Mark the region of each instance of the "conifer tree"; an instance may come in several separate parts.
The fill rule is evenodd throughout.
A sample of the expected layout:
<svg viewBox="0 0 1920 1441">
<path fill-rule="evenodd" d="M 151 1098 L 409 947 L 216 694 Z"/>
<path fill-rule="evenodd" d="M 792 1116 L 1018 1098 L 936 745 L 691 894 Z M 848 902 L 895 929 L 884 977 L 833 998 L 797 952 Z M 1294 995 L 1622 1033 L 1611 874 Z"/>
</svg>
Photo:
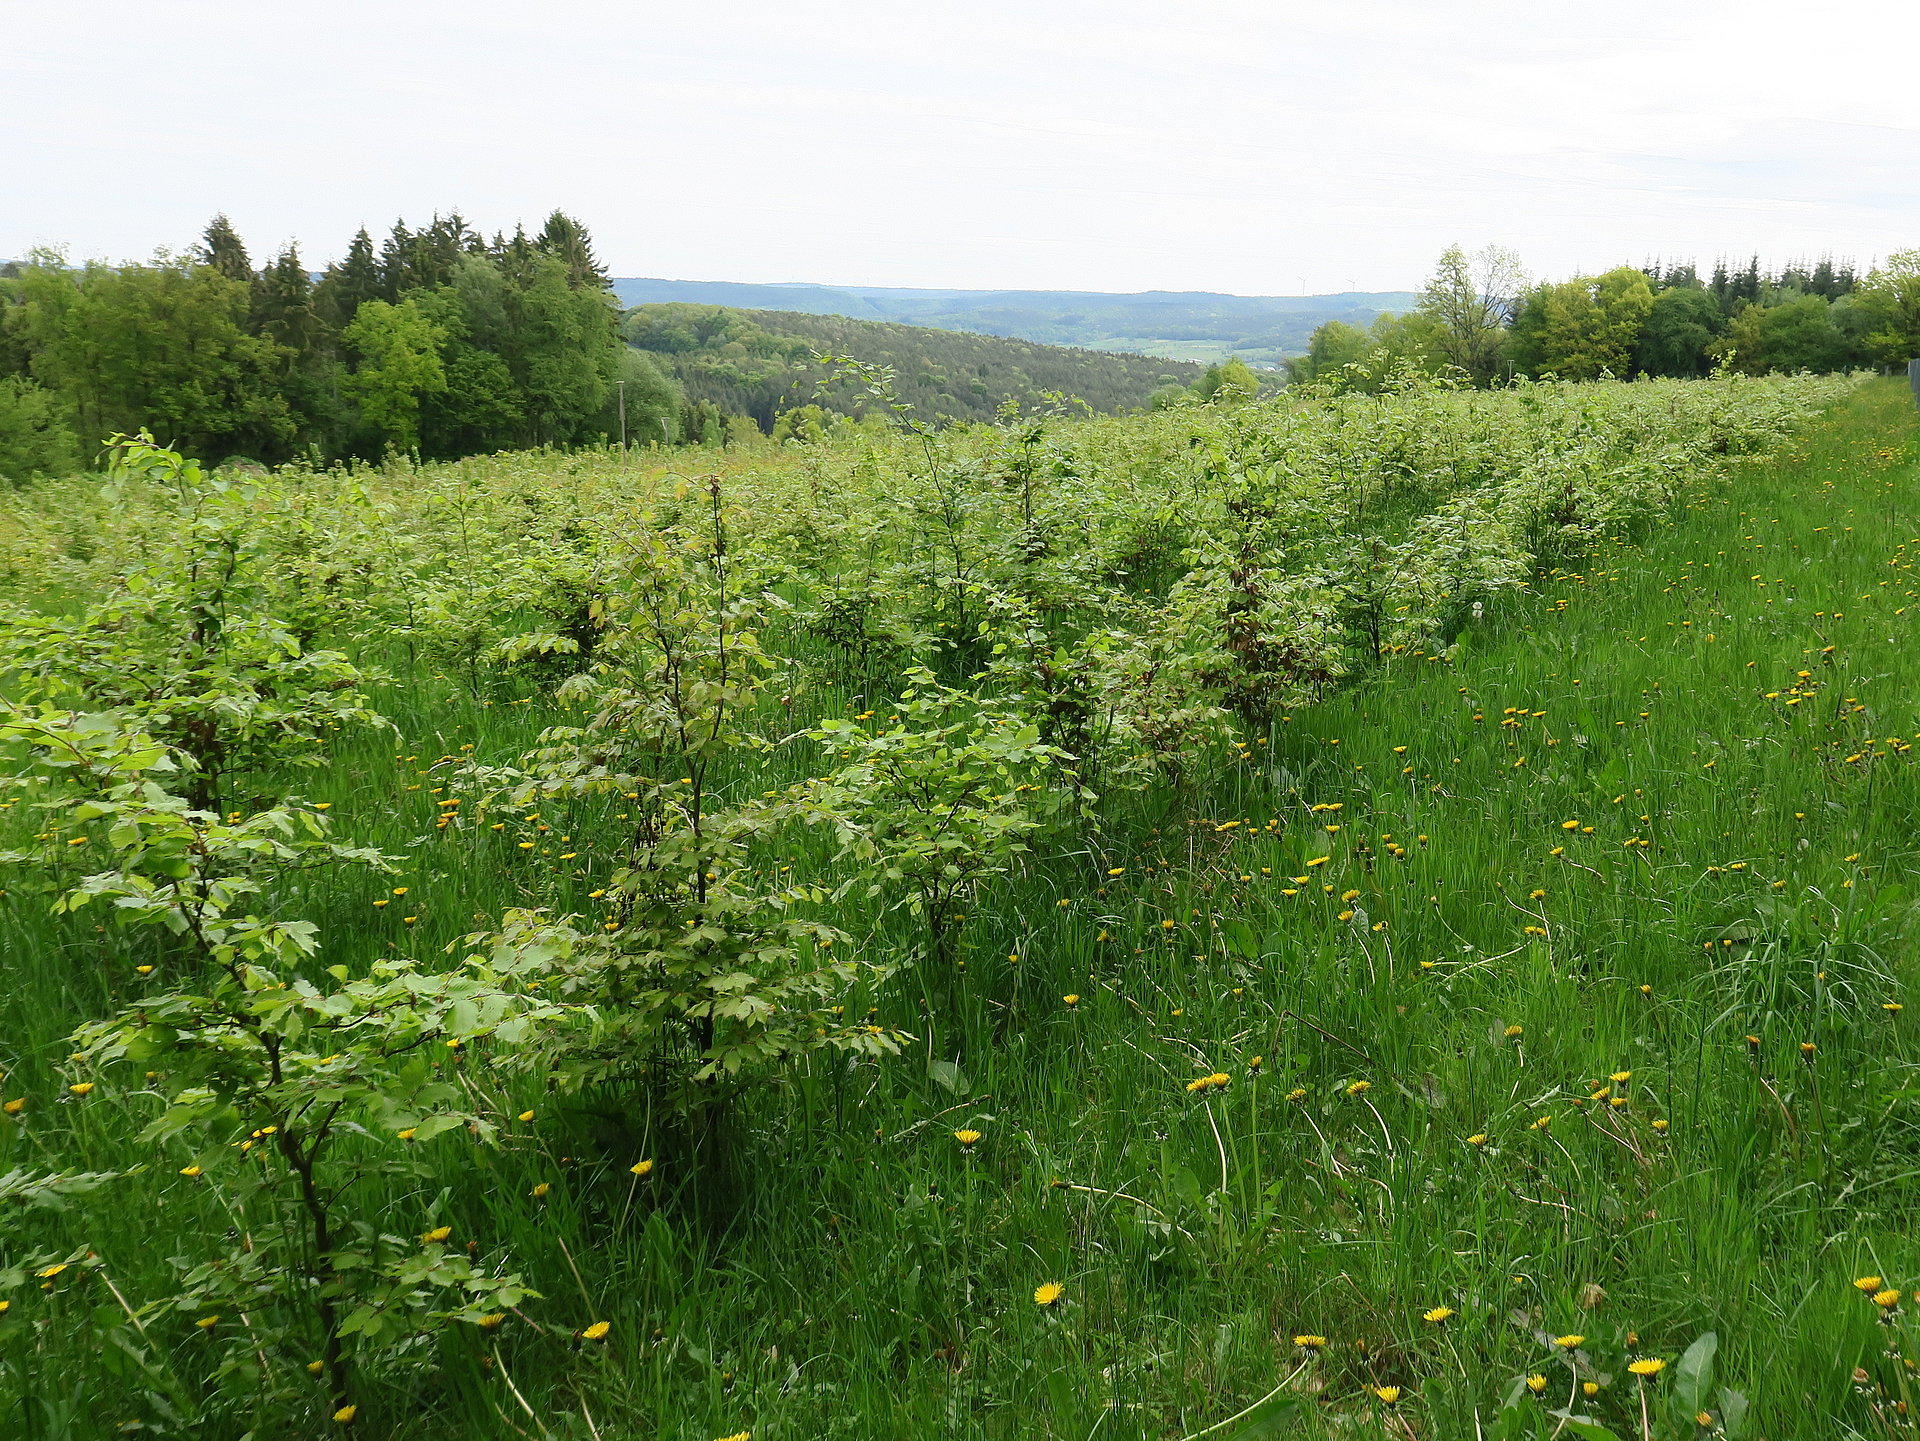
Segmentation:
<svg viewBox="0 0 1920 1441">
<path fill-rule="evenodd" d="M 297 246 L 290 245 L 259 273 L 253 288 L 252 318 L 254 331 L 296 355 L 304 357 L 314 356 L 324 343 L 325 327 L 316 308 L 316 287 L 298 255 Z"/>
<path fill-rule="evenodd" d="M 319 312 L 317 288 L 294 246 L 290 245 L 259 273 L 253 288 L 250 329 L 275 348 L 275 363 L 283 393 L 297 428 L 297 439 L 303 444 L 323 443 L 338 422 L 332 334 Z"/>
<path fill-rule="evenodd" d="M 584 225 L 556 209 L 548 218 L 535 244 L 536 248 L 561 260 L 567 267 L 569 284 L 577 288 L 601 289 L 606 286 L 608 277 L 594 253 L 589 235 Z"/>
<path fill-rule="evenodd" d="M 460 258 L 474 249 L 480 237 L 469 229 L 463 218 L 457 211 L 444 218 L 436 214 L 429 226 L 411 234 L 406 250 L 406 273 L 396 284 L 396 294 L 409 290 L 435 287 L 452 283 Z M 404 228 L 396 226 L 396 235 Z"/>
<path fill-rule="evenodd" d="M 193 252 L 194 258 L 229 279 L 250 284 L 254 278 L 254 271 L 243 242 L 233 228 L 227 216 L 223 213 L 214 216 L 204 231 L 202 243 Z"/>
<path fill-rule="evenodd" d="M 1731 295 L 1731 281 L 1724 261 L 1718 261 L 1708 287 L 1721 309 L 1723 315 L 1732 314 L 1733 302 Z"/>
<path fill-rule="evenodd" d="M 414 288 L 414 236 L 402 220 L 396 220 L 387 238 L 382 245 L 379 258 L 380 298 L 390 302 L 397 301 L 406 290 Z"/>
<path fill-rule="evenodd" d="M 363 226 L 354 237 L 344 258 L 327 269 L 317 290 L 316 303 L 318 312 L 335 331 L 341 331 L 351 324 L 360 306 L 368 301 L 381 298 L 381 269 L 369 234 Z"/>
</svg>

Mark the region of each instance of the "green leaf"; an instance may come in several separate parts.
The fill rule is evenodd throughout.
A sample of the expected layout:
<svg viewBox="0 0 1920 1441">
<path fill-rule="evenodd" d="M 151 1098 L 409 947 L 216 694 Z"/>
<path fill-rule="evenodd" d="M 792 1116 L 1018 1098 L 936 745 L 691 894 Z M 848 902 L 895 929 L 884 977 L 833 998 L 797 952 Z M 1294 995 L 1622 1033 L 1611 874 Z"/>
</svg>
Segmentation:
<svg viewBox="0 0 1920 1441">
<path fill-rule="evenodd" d="M 458 1129 L 466 1123 L 466 1118 L 460 1116 L 443 1114 L 425 1117 L 416 1125 L 414 1139 L 418 1142 L 425 1141 L 447 1132 Z"/>
<path fill-rule="evenodd" d="M 1562 1422 L 1565 1432 L 1588 1441 L 1619 1441 L 1615 1434 L 1588 1417 L 1571 1415 L 1563 1410 L 1556 1410 L 1549 1413 Z"/>
<path fill-rule="evenodd" d="M 1743 1433 L 1749 1409 L 1747 1397 L 1742 1393 L 1723 1388 L 1719 1391 L 1719 1423 L 1728 1438 L 1737 1438 Z"/>
<path fill-rule="evenodd" d="M 1711 1331 L 1701 1335 L 1690 1345 L 1675 1366 L 1672 1396 L 1674 1405 L 1684 1416 L 1691 1417 L 1705 1408 L 1710 1394 L 1717 1343 L 1717 1334 Z"/>
<path fill-rule="evenodd" d="M 1227 1434 L 1227 1441 L 1262 1441 L 1266 1438 L 1297 1434 L 1293 1427 L 1301 1408 L 1301 1402 L 1296 1397 L 1274 1397 L 1263 1402 L 1249 1413 L 1239 1428 Z"/>
<path fill-rule="evenodd" d="M 957 1063 L 939 1060 L 935 1060 L 928 1063 L 928 1074 L 933 1081 L 952 1095 L 965 1095 L 970 1089 L 970 1081 Z"/>
</svg>

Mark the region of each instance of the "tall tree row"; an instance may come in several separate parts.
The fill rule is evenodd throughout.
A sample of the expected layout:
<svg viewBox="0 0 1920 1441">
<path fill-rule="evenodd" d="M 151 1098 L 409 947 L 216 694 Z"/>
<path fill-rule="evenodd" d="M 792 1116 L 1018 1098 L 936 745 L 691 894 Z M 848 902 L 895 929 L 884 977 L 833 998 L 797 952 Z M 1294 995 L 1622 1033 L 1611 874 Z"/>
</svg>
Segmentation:
<svg viewBox="0 0 1920 1441">
<path fill-rule="evenodd" d="M 1443 254 L 1412 313 L 1382 316 L 1368 329 L 1333 321 L 1314 332 L 1308 354 L 1290 365 L 1294 381 L 1337 379 L 1344 384 L 1379 388 L 1406 365 L 1425 372 L 1452 371 L 1481 386 L 1520 376 L 1584 381 L 1604 377 L 1696 377 L 1722 367 L 1747 374 L 1897 366 L 1920 354 L 1920 251 L 1897 252 L 1863 277 L 1830 260 L 1765 272 L 1756 258 L 1736 269 L 1721 264 L 1704 280 L 1692 266 L 1617 267 L 1601 274 L 1530 283 L 1513 253 L 1492 246 L 1471 256 L 1454 246 Z"/>
<path fill-rule="evenodd" d="M 142 429 L 203 458 L 377 457 L 395 449 L 440 458 L 500 449 L 596 442 L 618 431 L 616 385 L 629 380 L 629 425 L 646 420 L 645 408 L 678 405 L 671 386 L 621 342 L 618 308 L 584 226 L 557 211 L 537 233 L 485 238 L 455 213 L 415 230 L 399 222 L 378 245 L 364 229 L 316 281 L 292 246 L 258 268 L 226 217 L 216 216 L 195 248 L 139 264 L 71 266 L 57 253 L 40 253 L 0 274 L 0 474 L 58 469 L 112 432 Z"/>
</svg>

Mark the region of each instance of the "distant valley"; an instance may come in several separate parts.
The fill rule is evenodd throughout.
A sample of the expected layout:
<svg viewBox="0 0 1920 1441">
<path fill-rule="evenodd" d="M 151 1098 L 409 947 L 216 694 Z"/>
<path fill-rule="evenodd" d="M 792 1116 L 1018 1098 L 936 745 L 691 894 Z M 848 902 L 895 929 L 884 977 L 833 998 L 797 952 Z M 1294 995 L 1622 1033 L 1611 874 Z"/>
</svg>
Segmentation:
<svg viewBox="0 0 1920 1441">
<path fill-rule="evenodd" d="M 1412 291 L 1360 292 L 1309 296 L 1243 296 L 1205 292 L 984 291 L 616 278 L 610 282 L 622 305 L 679 302 L 876 320 L 1020 339 L 1046 344 L 1204 362 L 1236 356 L 1259 368 L 1278 368 L 1285 359 L 1305 353 L 1312 330 L 1331 319 L 1365 327 L 1379 313 L 1408 311 L 1418 300 Z"/>
</svg>

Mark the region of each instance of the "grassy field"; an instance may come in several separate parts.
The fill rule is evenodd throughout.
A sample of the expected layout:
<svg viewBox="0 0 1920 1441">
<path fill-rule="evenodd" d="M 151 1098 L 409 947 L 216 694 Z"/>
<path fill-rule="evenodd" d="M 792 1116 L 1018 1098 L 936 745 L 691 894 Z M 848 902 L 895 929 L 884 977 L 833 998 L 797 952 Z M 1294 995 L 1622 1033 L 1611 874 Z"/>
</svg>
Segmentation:
<svg viewBox="0 0 1920 1441">
<path fill-rule="evenodd" d="M 1444 655 L 1410 653 L 1165 784 L 1111 802 L 1091 843 L 1036 851 L 981 897 L 952 1004 L 911 975 L 871 995 L 876 1022 L 908 1037 L 895 1058 L 809 1056 L 692 1125 L 665 1120 L 617 1087 L 553 1093 L 530 1075 L 485 1098 L 505 1127 L 493 1149 L 451 1133 L 415 1147 L 422 1168 L 365 1174 L 352 1203 L 374 1228 L 502 1256 L 540 1292 L 495 1329 L 455 1328 L 366 1382 L 352 1429 L 391 1437 L 856 1438 L 1749 1435 L 1778 1441 L 1916 1434 L 1905 1405 L 1920 1309 L 1920 1142 L 1913 981 L 1920 655 L 1910 643 L 1920 522 L 1913 402 L 1902 385 L 1859 388 L 1780 451 L 1699 481 L 1669 524 L 1601 546 L 1487 605 Z M 296 1435 L 232 1403 L 194 1418 L 213 1381 L 208 1330 L 146 1304 L 170 1293 L 202 1237 L 247 1233 L 216 1165 L 179 1175 L 196 1151 L 133 1139 L 156 1107 L 131 1071 L 73 1095 L 66 1035 L 128 997 L 163 941 L 99 928 L 93 911 L 51 917 L 43 886 L 15 881 L 0 907 L 0 1091 L 27 1102 L 0 1124 L 0 1199 L 10 1172 L 138 1172 L 10 1220 L 0 1250 L 12 1304 L 0 1321 L 0 1433 L 29 1437 Z M 285 883 L 278 899 L 319 926 L 327 956 L 436 955 L 520 904 L 598 915 L 616 860 L 620 798 L 502 811 L 501 829 L 434 823 L 466 756 L 510 760 L 572 715 L 543 692 L 472 692 L 393 648 L 376 704 L 402 736 L 345 737 L 301 787 L 354 842 L 408 858 L 392 876 L 329 868 Z M 853 899 L 837 919 L 862 957 L 911 953 L 912 919 Z M 796 832 L 781 863 L 823 887 L 844 874 L 827 836 Z M 791 725 L 890 706 L 851 684 L 802 696 Z M 795 747 L 771 751 L 753 783 L 777 790 L 807 775 Z M 299 1344 L 254 1343 L 262 1372 L 296 1373 Z M 9 805 L 20 845 L 38 825 L 26 792 Z M 88 1336 L 131 1315 L 138 1335 L 124 1348 Z M 33 1262 L 91 1253 L 49 1279 Z"/>
</svg>

